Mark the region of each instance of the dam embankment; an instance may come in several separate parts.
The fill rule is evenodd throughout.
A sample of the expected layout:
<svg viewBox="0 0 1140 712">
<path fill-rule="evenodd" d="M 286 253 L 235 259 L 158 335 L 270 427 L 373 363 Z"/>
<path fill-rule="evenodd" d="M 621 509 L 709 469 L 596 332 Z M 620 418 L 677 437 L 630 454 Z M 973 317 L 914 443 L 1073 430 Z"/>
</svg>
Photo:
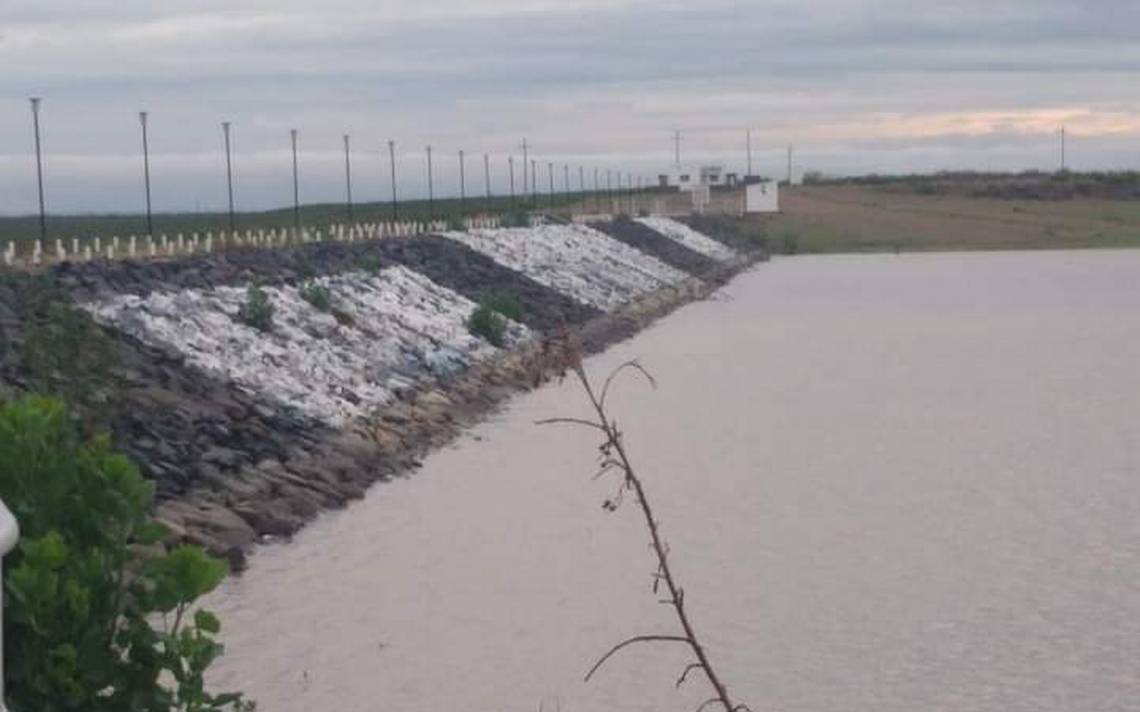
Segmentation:
<svg viewBox="0 0 1140 712">
<path fill-rule="evenodd" d="M 628 337 L 682 303 L 701 298 L 765 254 L 721 235 L 708 236 L 668 218 L 642 218 L 595 226 L 539 225 L 526 228 L 492 228 L 352 242 L 327 241 L 266 250 L 234 250 L 173 260 L 64 262 L 38 274 L 9 273 L 0 278 L 0 396 L 40 390 L 66 396 L 90 430 L 106 430 L 156 486 L 159 518 L 172 530 L 171 540 L 199 543 L 241 568 L 246 550 L 256 541 L 289 536 L 322 510 L 340 507 L 373 484 L 414 470 L 425 453 L 443 444 L 515 393 L 542 381 L 548 368 L 543 356 L 550 339 L 570 333 L 587 353 Z M 467 328 L 478 303 L 502 296 L 519 305 L 498 346 Z M 254 291 L 265 300 L 272 322 L 256 327 L 242 317 Z"/>
</svg>

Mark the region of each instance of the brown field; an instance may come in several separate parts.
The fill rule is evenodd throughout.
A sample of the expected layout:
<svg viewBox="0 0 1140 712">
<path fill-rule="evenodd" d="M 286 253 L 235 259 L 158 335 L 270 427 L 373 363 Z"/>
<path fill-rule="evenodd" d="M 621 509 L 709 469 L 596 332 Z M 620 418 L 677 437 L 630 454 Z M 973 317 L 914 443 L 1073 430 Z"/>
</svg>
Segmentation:
<svg viewBox="0 0 1140 712">
<path fill-rule="evenodd" d="M 841 252 L 864 251 L 986 249 L 1033 249 L 1140 246 L 1140 201 L 1081 198 L 1054 201 L 978 198 L 959 195 L 924 195 L 853 185 L 823 185 L 782 189 L 781 200 L 782 213 L 762 220 L 770 247 L 776 252 L 793 243 L 798 252 Z"/>
</svg>

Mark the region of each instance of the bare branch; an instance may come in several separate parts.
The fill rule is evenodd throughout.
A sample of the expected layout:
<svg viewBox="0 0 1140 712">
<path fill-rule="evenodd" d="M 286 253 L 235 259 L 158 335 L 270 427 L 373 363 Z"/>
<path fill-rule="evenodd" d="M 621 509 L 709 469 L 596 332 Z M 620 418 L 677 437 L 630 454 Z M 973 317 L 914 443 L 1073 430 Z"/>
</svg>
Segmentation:
<svg viewBox="0 0 1140 712">
<path fill-rule="evenodd" d="M 573 418 L 551 418 L 535 421 L 535 425 L 564 424 L 572 424 L 584 426 L 596 429 L 605 432 L 605 428 L 595 422 L 583 419 Z"/>
<path fill-rule="evenodd" d="M 656 381 L 648 371 L 636 360 L 630 360 L 620 365 L 611 372 L 604 383 L 599 400 L 598 406 L 604 411 L 609 390 L 616 377 L 622 372 L 627 369 L 633 369 L 641 373 L 646 379 L 652 388 L 656 388 Z"/>
<path fill-rule="evenodd" d="M 683 671 L 675 683 L 675 687 L 678 688 L 683 684 L 689 672 L 694 669 L 700 669 L 703 667 L 701 663 L 691 663 L 685 667 Z"/>
<path fill-rule="evenodd" d="M 584 680 L 589 681 L 593 674 L 611 657 L 626 646 L 641 642 L 664 641 L 674 642 L 689 643 L 688 639 L 684 637 L 672 635 L 643 635 L 629 638 L 614 646 L 604 655 L 599 659 L 586 675 Z"/>
<path fill-rule="evenodd" d="M 714 697 L 704 701 L 696 710 L 695 712 L 702 712 L 707 707 L 711 704 L 715 704 L 721 701 L 720 698 Z"/>
</svg>

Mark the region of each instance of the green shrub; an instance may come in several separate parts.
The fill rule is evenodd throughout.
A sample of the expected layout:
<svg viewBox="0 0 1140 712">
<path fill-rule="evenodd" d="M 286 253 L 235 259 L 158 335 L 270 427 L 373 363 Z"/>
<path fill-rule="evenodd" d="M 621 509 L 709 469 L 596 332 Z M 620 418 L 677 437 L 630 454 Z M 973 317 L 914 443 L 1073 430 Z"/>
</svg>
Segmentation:
<svg viewBox="0 0 1140 712">
<path fill-rule="evenodd" d="M 481 304 L 472 312 L 467 321 L 467 327 L 470 333 L 482 337 L 494 346 L 499 347 L 504 345 L 507 326 L 507 319 L 492 308 L 486 304 Z"/>
<path fill-rule="evenodd" d="M 264 332 L 271 332 L 273 325 L 274 308 L 268 295 L 260 286 L 254 284 L 249 286 L 244 303 L 240 305 L 238 313 L 238 321 Z"/>
<path fill-rule="evenodd" d="M 358 257 L 355 261 L 356 268 L 362 271 L 375 274 L 381 270 L 383 266 L 381 260 L 377 255 L 371 254 L 366 254 Z"/>
<path fill-rule="evenodd" d="M 320 283 L 313 281 L 309 281 L 302 285 L 299 290 L 300 296 L 317 310 L 328 313 L 332 311 L 332 293 L 328 287 Z"/>
<path fill-rule="evenodd" d="M 493 292 L 482 297 L 477 307 L 468 318 L 467 325 L 469 332 L 483 338 L 496 347 L 504 347 L 508 320 L 521 321 L 524 313 L 522 303 L 514 295 L 498 292 Z"/>
<path fill-rule="evenodd" d="M 113 452 L 106 437 L 81 441 L 62 401 L 30 395 L 0 406 L 0 496 L 18 519 L 23 538 L 5 561 L 4 598 L 7 699 L 11 712 L 75 712 L 251 710 L 254 706 L 239 694 L 212 695 L 204 689 L 203 674 L 223 649 L 213 638 L 220 628 L 217 618 L 204 609 L 189 614 L 194 600 L 213 589 L 226 574 L 226 565 L 195 547 L 183 546 L 165 554 L 157 544 L 167 532 L 148 515 L 154 489 L 125 456 Z"/>
<path fill-rule="evenodd" d="M 447 231 L 467 231 L 467 226 L 464 217 L 460 215 L 451 215 L 447 217 Z"/>
<path fill-rule="evenodd" d="M 512 294 L 501 292 L 492 292 L 481 297 L 480 304 L 488 307 L 511 320 L 518 322 L 522 320 L 524 312 L 522 303 L 517 297 Z"/>
</svg>

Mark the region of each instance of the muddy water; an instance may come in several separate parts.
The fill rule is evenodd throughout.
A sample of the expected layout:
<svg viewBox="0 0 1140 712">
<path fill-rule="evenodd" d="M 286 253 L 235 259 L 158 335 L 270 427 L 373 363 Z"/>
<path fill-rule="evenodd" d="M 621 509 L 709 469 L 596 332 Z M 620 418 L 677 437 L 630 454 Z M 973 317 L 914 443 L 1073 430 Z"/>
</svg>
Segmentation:
<svg viewBox="0 0 1140 712">
<path fill-rule="evenodd" d="M 735 280 L 716 300 L 694 304 L 588 364 L 596 375 L 629 357 L 640 357 L 660 380 L 656 392 L 629 381 L 612 397 L 632 451 L 650 487 L 698 625 L 732 689 L 755 710 L 867 711 L 960 710 L 1136 710 L 1140 694 L 1140 252 L 1077 252 L 808 257 L 777 260 Z M 536 418 L 586 413 L 579 392 L 567 382 L 526 395 L 450 449 L 437 453 L 409 480 L 377 486 L 363 502 L 316 521 L 291 543 L 259 550 L 248 574 L 227 584 L 210 602 L 222 615 L 229 650 L 214 681 L 251 692 L 266 710 L 691 710 L 706 695 L 698 683 L 672 689 L 685 657 L 671 648 L 630 649 L 587 684 L 580 678 L 598 654 L 627 634 L 671 630 L 667 611 L 648 590 L 652 563 L 633 507 L 609 515 L 600 508 L 611 483 L 590 481 L 594 440 L 588 432 L 533 426 Z"/>
</svg>

